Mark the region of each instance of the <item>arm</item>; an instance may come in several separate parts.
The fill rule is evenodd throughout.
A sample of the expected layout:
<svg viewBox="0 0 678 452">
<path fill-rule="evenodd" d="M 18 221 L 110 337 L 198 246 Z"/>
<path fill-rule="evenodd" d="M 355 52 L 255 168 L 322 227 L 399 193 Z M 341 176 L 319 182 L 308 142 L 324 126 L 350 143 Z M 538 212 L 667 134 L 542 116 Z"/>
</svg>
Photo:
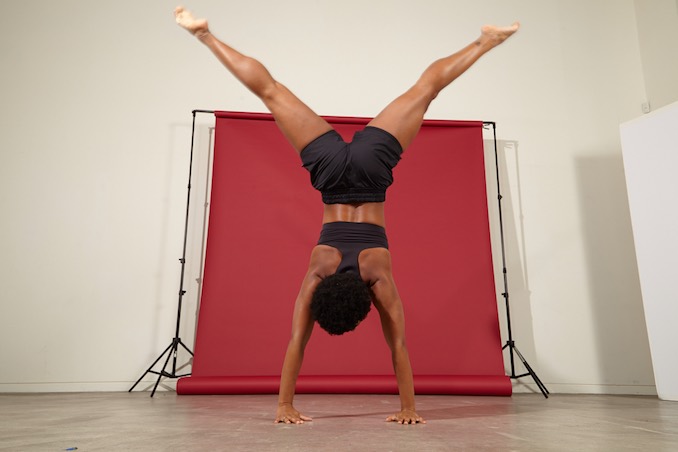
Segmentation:
<svg viewBox="0 0 678 452">
<path fill-rule="evenodd" d="M 299 424 L 312 419 L 302 415 L 293 406 L 296 382 L 303 360 L 305 348 L 311 335 L 313 327 L 313 322 L 310 311 L 310 303 L 313 291 L 320 279 L 310 271 L 305 278 L 295 304 L 292 327 L 292 334 L 287 349 L 282 369 L 277 412 L 275 422 Z"/>
<path fill-rule="evenodd" d="M 375 256 L 374 268 L 380 269 L 375 276 L 372 288 L 374 296 L 374 303 L 379 313 L 384 337 L 391 351 L 393 365 L 396 376 L 401 404 L 401 411 L 387 418 L 387 420 L 403 424 L 420 423 L 426 422 L 416 413 L 413 374 L 406 345 L 404 311 L 391 271 L 390 254 L 386 251 Z"/>
<path fill-rule="evenodd" d="M 287 349 L 282 369 L 277 412 L 275 423 L 292 423 L 299 424 L 312 419 L 301 414 L 293 406 L 296 382 L 302 365 L 305 348 L 311 336 L 314 324 L 311 313 L 310 306 L 313 293 L 324 275 L 332 273 L 336 268 L 340 259 L 335 253 L 323 247 L 316 247 L 311 254 L 311 260 L 308 271 L 304 279 L 295 303 L 292 325 L 292 333 Z"/>
</svg>

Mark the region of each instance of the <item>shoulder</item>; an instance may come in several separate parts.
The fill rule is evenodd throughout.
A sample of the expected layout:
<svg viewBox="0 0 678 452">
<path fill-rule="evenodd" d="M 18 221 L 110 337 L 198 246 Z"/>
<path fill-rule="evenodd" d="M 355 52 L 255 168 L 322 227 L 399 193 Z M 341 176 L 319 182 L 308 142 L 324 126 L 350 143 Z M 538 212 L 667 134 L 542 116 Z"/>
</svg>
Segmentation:
<svg viewBox="0 0 678 452">
<path fill-rule="evenodd" d="M 364 256 L 361 254 L 360 259 L 361 277 L 370 285 L 373 295 L 373 302 L 379 313 L 382 318 L 397 319 L 402 316 L 402 305 L 392 272 L 392 264 L 390 252 L 384 248 L 365 249 Z"/>
<path fill-rule="evenodd" d="M 310 260 L 308 273 L 323 278 L 335 273 L 341 262 L 341 253 L 335 248 L 325 245 L 318 245 L 313 248 Z"/>
<path fill-rule="evenodd" d="M 367 281 L 372 285 L 379 281 L 388 281 L 392 280 L 392 265 L 391 254 L 389 250 L 385 248 L 369 248 L 360 253 L 359 260 L 359 264 L 361 276 L 363 280 Z"/>
</svg>

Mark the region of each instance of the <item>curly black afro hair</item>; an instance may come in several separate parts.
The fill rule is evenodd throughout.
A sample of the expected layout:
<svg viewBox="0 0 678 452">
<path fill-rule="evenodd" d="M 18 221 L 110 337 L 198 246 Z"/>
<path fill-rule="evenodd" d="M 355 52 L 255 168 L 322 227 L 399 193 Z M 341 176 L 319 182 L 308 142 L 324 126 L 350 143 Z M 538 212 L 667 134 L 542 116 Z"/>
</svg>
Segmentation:
<svg viewBox="0 0 678 452">
<path fill-rule="evenodd" d="M 365 319 L 371 308 L 372 294 L 370 288 L 356 273 L 348 273 L 334 274 L 325 278 L 317 287 L 312 297 L 311 308 L 313 319 L 325 330 L 332 335 L 340 335 L 355 329 L 361 321 Z"/>
</svg>

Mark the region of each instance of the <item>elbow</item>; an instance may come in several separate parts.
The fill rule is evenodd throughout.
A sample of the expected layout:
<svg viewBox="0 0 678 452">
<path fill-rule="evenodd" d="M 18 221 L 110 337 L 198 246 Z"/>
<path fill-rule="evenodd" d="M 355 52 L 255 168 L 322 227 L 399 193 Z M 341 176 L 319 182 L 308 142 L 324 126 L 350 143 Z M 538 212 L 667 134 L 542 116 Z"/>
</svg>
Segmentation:
<svg viewBox="0 0 678 452">
<path fill-rule="evenodd" d="M 288 349 L 295 350 L 301 353 L 304 351 L 307 344 L 310 339 L 311 334 L 312 330 L 312 325 L 310 331 L 298 332 L 293 332 L 290 338 L 288 345 Z"/>
<path fill-rule="evenodd" d="M 406 344 L 404 339 L 400 340 L 393 341 L 391 347 L 394 357 L 405 355 L 407 355 L 407 349 Z"/>
</svg>

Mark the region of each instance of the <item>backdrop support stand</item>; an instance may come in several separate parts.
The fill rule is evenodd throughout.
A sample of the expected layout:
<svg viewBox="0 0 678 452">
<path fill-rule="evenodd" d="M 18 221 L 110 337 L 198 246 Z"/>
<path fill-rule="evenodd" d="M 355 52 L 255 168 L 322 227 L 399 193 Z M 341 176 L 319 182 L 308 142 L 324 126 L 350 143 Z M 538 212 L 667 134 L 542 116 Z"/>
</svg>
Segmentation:
<svg viewBox="0 0 678 452">
<path fill-rule="evenodd" d="M 527 376 L 531 376 L 544 397 L 548 398 L 549 391 L 517 348 L 513 339 L 511 324 L 507 275 L 505 246 L 502 209 L 502 200 L 498 156 L 496 130 L 496 124 L 493 122 L 483 122 L 484 127 L 492 127 L 493 135 L 495 162 L 498 199 L 498 203 L 500 234 L 502 264 L 503 282 L 504 292 L 501 294 L 505 301 L 505 307 L 507 323 L 508 338 L 502 350 L 508 349 L 510 361 L 510 379 L 518 379 Z M 519 375 L 516 374 L 514 354 L 517 355 L 527 372 Z"/>
<path fill-rule="evenodd" d="M 181 269 L 178 299 L 177 317 L 175 335 L 170 344 L 157 358 L 148 368 L 128 391 L 131 392 L 149 372 L 158 376 L 150 396 L 153 397 L 160 382 L 163 377 L 169 378 L 173 379 L 191 375 L 191 373 L 177 374 L 177 356 L 180 346 L 193 357 L 193 353 L 182 341 L 179 334 L 183 295 L 187 292 L 184 289 L 184 282 L 188 228 L 190 201 L 193 158 L 195 130 L 195 125 L 196 113 L 214 113 L 214 111 L 204 110 L 192 110 L 193 117 L 189 166 L 186 209 L 182 256 L 179 260 L 181 265 Z M 156 365 L 166 354 L 166 358 L 161 371 L 153 370 Z M 171 357 L 172 361 L 171 371 L 166 370 Z"/>
</svg>

